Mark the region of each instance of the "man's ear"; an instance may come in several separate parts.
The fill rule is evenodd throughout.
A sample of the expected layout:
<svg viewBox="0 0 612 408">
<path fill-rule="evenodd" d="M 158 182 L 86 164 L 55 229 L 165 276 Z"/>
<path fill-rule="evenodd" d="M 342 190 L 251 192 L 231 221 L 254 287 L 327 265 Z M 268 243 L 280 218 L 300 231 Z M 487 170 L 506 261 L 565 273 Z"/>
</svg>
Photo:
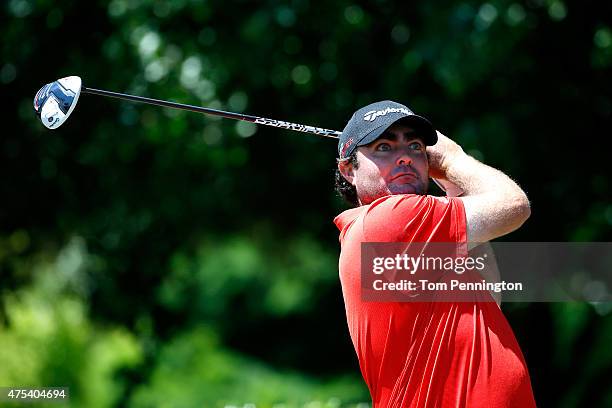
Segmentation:
<svg viewBox="0 0 612 408">
<path fill-rule="evenodd" d="M 338 162 L 338 169 L 342 175 L 350 184 L 354 185 L 353 180 L 354 182 L 354 167 L 350 160 L 342 160 Z"/>
</svg>

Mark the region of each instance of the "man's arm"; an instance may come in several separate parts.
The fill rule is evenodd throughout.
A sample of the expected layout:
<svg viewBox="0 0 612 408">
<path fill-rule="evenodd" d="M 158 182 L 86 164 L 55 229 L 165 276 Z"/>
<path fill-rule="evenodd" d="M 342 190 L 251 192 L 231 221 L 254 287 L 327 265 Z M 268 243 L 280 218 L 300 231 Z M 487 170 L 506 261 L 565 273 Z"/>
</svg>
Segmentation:
<svg viewBox="0 0 612 408">
<path fill-rule="evenodd" d="M 427 148 L 430 176 L 439 180 L 440 184 L 454 185 L 463 193 L 460 198 L 463 202 L 466 214 L 468 243 L 479 243 L 486 242 L 509 233 L 519 228 L 530 215 L 530 205 L 526 195 L 516 183 L 502 172 L 484 164 L 466 154 L 459 145 L 447 137 L 438 132 L 438 142 L 433 146 Z"/>
</svg>

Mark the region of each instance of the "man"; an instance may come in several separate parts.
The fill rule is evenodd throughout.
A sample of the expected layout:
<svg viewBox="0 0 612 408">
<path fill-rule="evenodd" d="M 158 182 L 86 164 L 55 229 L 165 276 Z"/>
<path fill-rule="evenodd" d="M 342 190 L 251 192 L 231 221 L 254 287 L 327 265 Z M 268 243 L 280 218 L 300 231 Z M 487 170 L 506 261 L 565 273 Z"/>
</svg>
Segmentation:
<svg viewBox="0 0 612 408">
<path fill-rule="evenodd" d="M 338 171 L 336 176 L 337 188 L 345 198 L 357 206 L 342 213 L 334 220 L 340 231 L 341 251 L 339 269 L 350 335 L 357 354 L 362 374 L 369 388 L 374 407 L 536 407 L 523 355 L 511 329 L 496 302 L 366 302 L 361 299 L 361 243 L 366 242 L 447 242 L 472 246 L 512 232 L 521 226 L 530 215 L 529 202 L 524 192 L 507 176 L 467 155 L 458 144 L 436 131 L 426 119 L 413 114 L 406 106 L 390 101 L 381 101 L 357 110 L 343 130 L 339 143 Z M 448 193 L 444 198 L 427 195 L 429 176 L 437 181 Z"/>
</svg>

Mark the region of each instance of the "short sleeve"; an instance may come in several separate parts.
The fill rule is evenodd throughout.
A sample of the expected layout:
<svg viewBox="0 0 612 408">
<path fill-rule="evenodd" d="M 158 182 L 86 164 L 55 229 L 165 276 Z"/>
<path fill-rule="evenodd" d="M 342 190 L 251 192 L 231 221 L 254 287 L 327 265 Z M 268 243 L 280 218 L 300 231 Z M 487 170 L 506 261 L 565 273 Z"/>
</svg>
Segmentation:
<svg viewBox="0 0 612 408">
<path fill-rule="evenodd" d="M 395 195 L 383 197 L 372 202 L 364 215 L 363 224 L 363 236 L 367 242 L 434 242 L 465 243 L 467 240 L 465 211 L 462 200 L 452 197 L 438 197 L 427 195 L 409 195 Z"/>
</svg>

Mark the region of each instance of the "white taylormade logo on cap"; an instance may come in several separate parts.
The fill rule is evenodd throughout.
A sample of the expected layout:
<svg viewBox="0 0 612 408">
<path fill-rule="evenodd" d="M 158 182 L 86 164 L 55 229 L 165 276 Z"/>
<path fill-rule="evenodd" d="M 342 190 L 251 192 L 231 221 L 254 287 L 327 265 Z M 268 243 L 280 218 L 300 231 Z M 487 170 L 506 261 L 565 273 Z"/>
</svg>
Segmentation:
<svg viewBox="0 0 612 408">
<path fill-rule="evenodd" d="M 370 111 L 364 114 L 363 120 L 368 121 L 373 121 L 377 118 L 381 116 L 387 115 L 389 113 L 397 113 L 399 112 L 404 113 L 407 115 L 411 115 L 412 113 L 408 110 L 404 108 L 395 108 L 387 107 L 386 109 L 382 110 L 374 111 Z"/>
</svg>

